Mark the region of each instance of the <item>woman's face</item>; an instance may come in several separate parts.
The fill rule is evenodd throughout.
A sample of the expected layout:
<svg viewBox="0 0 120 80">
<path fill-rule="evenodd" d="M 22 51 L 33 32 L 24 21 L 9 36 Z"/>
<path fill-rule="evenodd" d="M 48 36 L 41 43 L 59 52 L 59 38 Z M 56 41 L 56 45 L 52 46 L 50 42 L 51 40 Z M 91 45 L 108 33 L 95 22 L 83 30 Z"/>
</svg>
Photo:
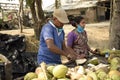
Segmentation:
<svg viewBox="0 0 120 80">
<path fill-rule="evenodd" d="M 84 28 L 86 24 L 84 19 L 82 19 L 80 23 L 79 22 L 80 26 Z"/>
</svg>

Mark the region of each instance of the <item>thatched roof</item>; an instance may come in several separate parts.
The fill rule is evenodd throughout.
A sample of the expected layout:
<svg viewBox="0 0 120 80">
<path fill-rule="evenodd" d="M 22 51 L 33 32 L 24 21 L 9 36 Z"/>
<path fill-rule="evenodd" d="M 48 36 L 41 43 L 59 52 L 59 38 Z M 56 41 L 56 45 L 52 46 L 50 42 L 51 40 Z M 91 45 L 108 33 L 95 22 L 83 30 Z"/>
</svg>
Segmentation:
<svg viewBox="0 0 120 80">
<path fill-rule="evenodd" d="M 97 2 L 99 1 L 78 1 L 78 2 L 74 4 L 70 3 L 72 4 L 67 4 L 61 5 L 61 9 L 62 8 L 66 10 L 78 9 L 83 8 L 93 7 L 97 6 Z M 53 12 L 53 11 L 55 7 L 55 5 L 53 4 L 49 6 L 44 9 L 44 11 L 49 12 Z"/>
</svg>

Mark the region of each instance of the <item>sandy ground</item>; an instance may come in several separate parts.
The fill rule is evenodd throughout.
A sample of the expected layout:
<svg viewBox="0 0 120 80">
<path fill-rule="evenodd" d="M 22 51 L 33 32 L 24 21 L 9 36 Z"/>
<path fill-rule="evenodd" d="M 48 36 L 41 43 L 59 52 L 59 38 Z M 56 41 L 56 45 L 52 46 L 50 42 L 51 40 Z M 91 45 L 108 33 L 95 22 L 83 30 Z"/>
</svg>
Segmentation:
<svg viewBox="0 0 120 80">
<path fill-rule="evenodd" d="M 109 21 L 105 21 L 107 22 L 103 22 L 91 24 L 86 24 L 86 28 L 85 28 L 87 32 L 89 43 L 89 45 L 93 48 L 107 48 L 108 47 L 109 33 L 109 25 L 110 25 Z M 6 30 L 4 31 L 0 31 L 0 33 L 12 34 L 13 35 L 17 34 L 21 34 L 20 31 L 21 30 Z M 32 29 L 24 29 L 22 34 L 26 35 L 27 36 L 33 36 L 34 34 L 34 30 Z M 73 29 L 75 28 L 68 24 L 64 26 L 65 34 L 66 37 L 68 33 Z"/>
<path fill-rule="evenodd" d="M 34 35 L 34 31 L 31 27 L 31 29 L 23 29 L 23 33 L 20 33 L 20 30 L 19 29 L 15 30 L 6 30 L 0 31 L 0 33 L 7 34 L 15 35 L 18 34 L 22 34 L 20 35 L 25 34 L 23 35 L 29 36 L 33 36 Z"/>
</svg>

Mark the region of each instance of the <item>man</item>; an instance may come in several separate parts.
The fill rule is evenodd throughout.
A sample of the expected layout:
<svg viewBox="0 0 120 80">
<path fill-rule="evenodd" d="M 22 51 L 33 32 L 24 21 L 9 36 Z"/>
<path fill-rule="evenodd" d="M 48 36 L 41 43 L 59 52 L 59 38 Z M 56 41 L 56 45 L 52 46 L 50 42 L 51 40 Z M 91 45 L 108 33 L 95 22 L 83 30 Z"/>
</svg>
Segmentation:
<svg viewBox="0 0 120 80">
<path fill-rule="evenodd" d="M 61 8 L 59 9 L 55 9 L 53 13 L 53 19 L 49 21 L 44 25 L 41 31 L 40 38 L 40 44 L 38 54 L 37 61 L 38 59 L 38 64 L 42 63 L 40 62 L 45 62 L 47 64 L 61 64 L 61 60 L 60 56 L 62 55 L 68 57 L 73 60 L 75 60 L 77 56 L 78 55 L 74 54 L 75 53 L 67 49 L 65 45 L 64 34 L 65 34 L 63 28 L 64 24 L 69 22 L 69 20 L 68 20 L 66 12 L 62 9 Z"/>
</svg>

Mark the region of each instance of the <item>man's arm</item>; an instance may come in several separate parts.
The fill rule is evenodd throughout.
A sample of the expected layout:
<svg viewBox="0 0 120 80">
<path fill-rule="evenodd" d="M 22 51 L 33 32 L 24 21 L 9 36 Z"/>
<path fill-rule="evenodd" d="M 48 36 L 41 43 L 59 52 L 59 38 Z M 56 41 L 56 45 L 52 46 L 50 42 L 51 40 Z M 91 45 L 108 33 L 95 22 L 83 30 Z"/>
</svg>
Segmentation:
<svg viewBox="0 0 120 80">
<path fill-rule="evenodd" d="M 63 43 L 63 50 L 67 53 L 68 53 L 67 57 L 73 60 L 76 60 L 77 59 L 77 55 L 73 50 L 72 48 L 68 47 L 65 45 L 65 40 Z"/>
<path fill-rule="evenodd" d="M 54 53 L 65 56 L 69 55 L 64 51 L 58 48 L 54 43 L 53 39 L 46 39 L 46 43 L 49 50 Z"/>
</svg>

